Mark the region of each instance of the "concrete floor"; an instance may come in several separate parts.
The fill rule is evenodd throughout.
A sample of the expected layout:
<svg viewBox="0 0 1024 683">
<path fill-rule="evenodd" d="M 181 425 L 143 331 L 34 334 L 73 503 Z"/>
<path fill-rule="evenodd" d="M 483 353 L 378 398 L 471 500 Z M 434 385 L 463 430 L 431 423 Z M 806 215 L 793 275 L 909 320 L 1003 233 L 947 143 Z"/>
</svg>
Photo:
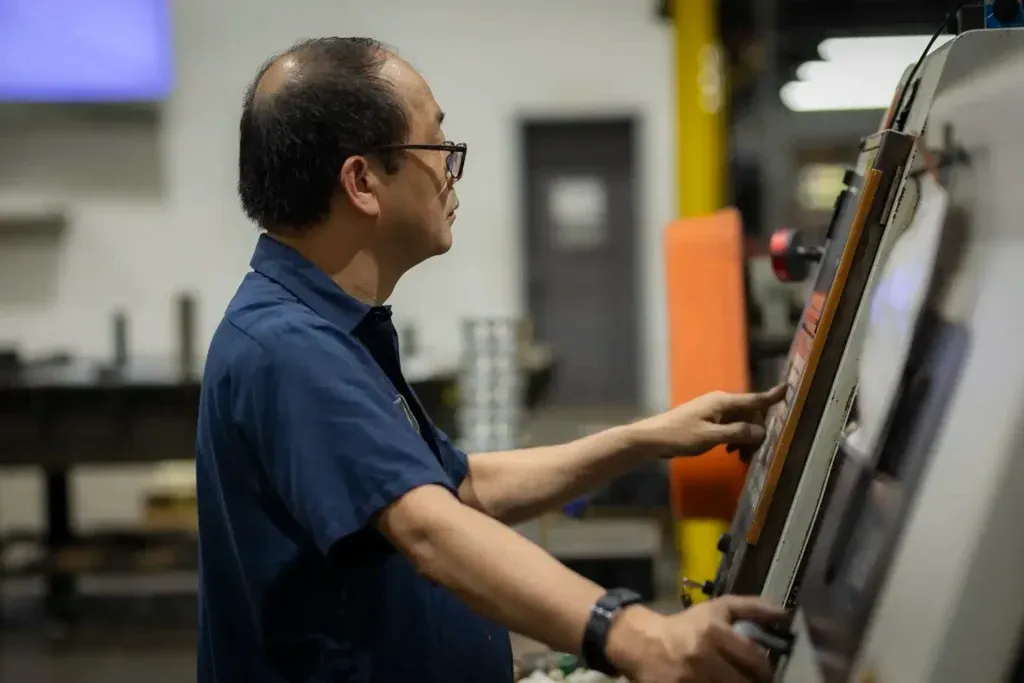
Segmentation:
<svg viewBox="0 0 1024 683">
<path fill-rule="evenodd" d="M 38 645 L 26 648 L 24 644 L 4 643 L 0 648 L 0 680 L 15 683 L 109 683 L 113 682 L 180 683 L 194 682 L 196 678 L 194 648 L 175 646 L 136 648 L 110 648 L 99 651 L 82 649 L 70 650 L 49 649 Z M 544 649 L 537 644 L 518 636 L 513 636 L 513 647 L 517 654 Z"/>
<path fill-rule="evenodd" d="M 180 631 L 173 634 L 136 634 L 119 638 L 110 634 L 76 637 L 74 644 L 49 639 L 37 632 L 26 634 L 12 633 L 0 637 L 0 681 L 15 683 L 109 683 L 113 682 L 186 683 L 196 681 L 194 633 Z M 514 633 L 512 639 L 514 653 L 518 657 L 546 651 L 547 647 Z"/>
<path fill-rule="evenodd" d="M 114 681 L 145 681 L 149 683 L 184 683 L 196 680 L 194 649 L 183 648 L 149 651 L 131 650 L 102 652 L 90 651 L 57 653 L 41 649 L 32 649 L 1 647 L 0 652 L 0 680 L 16 683 L 110 683 Z"/>
</svg>

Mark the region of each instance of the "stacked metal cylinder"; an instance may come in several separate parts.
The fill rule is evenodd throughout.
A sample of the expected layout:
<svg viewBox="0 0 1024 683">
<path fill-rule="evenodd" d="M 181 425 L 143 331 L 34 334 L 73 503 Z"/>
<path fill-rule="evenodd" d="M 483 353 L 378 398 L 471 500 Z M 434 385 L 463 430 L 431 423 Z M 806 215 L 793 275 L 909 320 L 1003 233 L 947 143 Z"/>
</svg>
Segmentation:
<svg viewBox="0 0 1024 683">
<path fill-rule="evenodd" d="M 519 446 L 523 407 L 523 380 L 519 359 L 522 331 L 521 321 L 513 318 L 475 318 L 463 320 L 462 371 L 459 386 L 459 410 L 460 446 L 468 452 L 482 452 L 513 449 Z"/>
</svg>

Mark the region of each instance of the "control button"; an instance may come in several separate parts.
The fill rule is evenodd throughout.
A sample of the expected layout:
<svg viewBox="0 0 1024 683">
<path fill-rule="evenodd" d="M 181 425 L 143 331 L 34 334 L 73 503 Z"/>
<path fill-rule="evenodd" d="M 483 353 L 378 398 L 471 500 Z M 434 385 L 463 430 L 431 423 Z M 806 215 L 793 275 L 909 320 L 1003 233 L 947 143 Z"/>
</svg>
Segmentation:
<svg viewBox="0 0 1024 683">
<path fill-rule="evenodd" d="M 1021 7 L 1020 0 L 995 0 L 992 4 L 992 13 L 1001 25 L 1011 24 L 1017 20 L 1021 12 Z"/>
<path fill-rule="evenodd" d="M 718 540 L 716 547 L 719 553 L 725 554 L 729 554 L 731 547 L 731 536 L 727 533 L 723 533 Z"/>
<path fill-rule="evenodd" d="M 687 591 L 698 591 L 709 597 L 714 597 L 716 590 L 715 582 L 711 580 L 701 582 L 693 579 L 683 578 L 681 582 L 681 598 L 685 609 L 693 604 L 692 595 Z"/>
</svg>

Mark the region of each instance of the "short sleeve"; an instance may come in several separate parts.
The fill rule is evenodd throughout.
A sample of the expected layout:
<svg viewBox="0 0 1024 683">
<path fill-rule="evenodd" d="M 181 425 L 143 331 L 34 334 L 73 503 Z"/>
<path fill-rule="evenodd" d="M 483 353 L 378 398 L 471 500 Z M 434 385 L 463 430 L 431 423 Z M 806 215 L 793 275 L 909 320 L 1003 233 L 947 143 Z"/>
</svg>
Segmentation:
<svg viewBox="0 0 1024 683">
<path fill-rule="evenodd" d="M 452 482 L 457 489 L 462 483 L 468 474 L 469 468 L 468 457 L 466 453 L 453 444 L 447 434 L 438 428 L 435 428 L 438 438 L 439 445 L 444 454 Z"/>
<path fill-rule="evenodd" d="M 406 419 L 400 405 L 388 391 L 388 383 L 378 378 L 371 358 L 357 343 L 334 330 L 302 329 L 282 336 L 271 350 L 265 346 L 261 358 L 246 381 L 249 389 L 243 412 L 268 477 L 294 518 L 312 536 L 321 552 L 327 553 L 335 543 L 365 527 L 379 512 L 411 490 L 426 485 L 441 485 L 455 493 L 456 486 L 424 441 Z"/>
</svg>

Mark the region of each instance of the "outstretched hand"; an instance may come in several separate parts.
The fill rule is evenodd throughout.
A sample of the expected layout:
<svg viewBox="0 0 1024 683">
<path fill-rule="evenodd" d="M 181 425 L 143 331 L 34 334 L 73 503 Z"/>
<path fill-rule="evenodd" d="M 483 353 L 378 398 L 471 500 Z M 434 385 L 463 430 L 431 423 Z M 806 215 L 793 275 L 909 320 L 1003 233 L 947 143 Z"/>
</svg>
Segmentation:
<svg viewBox="0 0 1024 683">
<path fill-rule="evenodd" d="M 757 447 L 765 439 L 765 418 L 771 406 L 783 400 L 786 394 L 786 384 L 782 384 L 762 393 L 738 393 L 716 392 L 708 393 L 659 415 L 637 422 L 636 426 L 640 431 L 642 441 L 664 457 L 689 456 L 699 455 L 721 444 L 744 447 Z"/>
<path fill-rule="evenodd" d="M 697 683 L 705 681 L 728 682 L 767 682 L 772 680 L 774 673 L 765 648 L 733 630 L 735 621 L 746 620 L 767 625 L 782 624 L 789 620 L 785 610 L 756 597 L 730 595 L 703 602 L 672 616 L 655 615 L 645 608 L 635 606 L 625 609 L 616 620 L 609 634 L 608 653 L 614 664 L 635 683 Z"/>
</svg>

